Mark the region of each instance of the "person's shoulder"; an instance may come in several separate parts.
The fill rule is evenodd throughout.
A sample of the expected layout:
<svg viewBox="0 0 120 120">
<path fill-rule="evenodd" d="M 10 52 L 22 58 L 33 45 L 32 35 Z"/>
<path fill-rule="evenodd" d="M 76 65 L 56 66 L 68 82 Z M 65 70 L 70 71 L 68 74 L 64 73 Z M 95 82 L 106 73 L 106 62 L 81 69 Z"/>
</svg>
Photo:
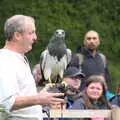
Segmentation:
<svg viewBox="0 0 120 120">
<path fill-rule="evenodd" d="M 106 96 L 107 100 L 111 100 L 114 99 L 114 98 L 116 95 L 108 90 L 106 92 Z"/>
<path fill-rule="evenodd" d="M 72 109 L 85 109 L 86 107 L 85 101 L 83 97 L 81 96 L 80 95 L 79 99 L 75 100 L 72 106 Z"/>
<path fill-rule="evenodd" d="M 99 50 L 98 54 L 101 58 L 104 64 L 105 69 L 107 65 L 107 59 L 105 55 L 101 52 Z"/>
<path fill-rule="evenodd" d="M 76 53 L 82 53 L 84 50 L 84 45 L 79 45 L 76 49 Z"/>
<path fill-rule="evenodd" d="M 80 53 L 81 51 L 81 46 L 78 46 L 76 49 L 76 53 Z"/>
<path fill-rule="evenodd" d="M 101 57 L 105 57 L 103 58 L 106 59 L 106 55 L 102 52 L 101 51 L 97 51 L 97 54 L 101 56 Z"/>
<path fill-rule="evenodd" d="M 108 100 L 111 102 L 118 100 L 117 99 L 117 95 L 114 96 Z"/>
<path fill-rule="evenodd" d="M 4 49 L 0 49 L 0 61 L 8 61 L 12 58 L 11 57 L 8 51 Z"/>
<path fill-rule="evenodd" d="M 77 97 L 74 101 L 74 102 L 79 103 L 85 103 L 85 101 L 82 95 L 81 96 L 80 95 L 78 99 Z"/>
</svg>

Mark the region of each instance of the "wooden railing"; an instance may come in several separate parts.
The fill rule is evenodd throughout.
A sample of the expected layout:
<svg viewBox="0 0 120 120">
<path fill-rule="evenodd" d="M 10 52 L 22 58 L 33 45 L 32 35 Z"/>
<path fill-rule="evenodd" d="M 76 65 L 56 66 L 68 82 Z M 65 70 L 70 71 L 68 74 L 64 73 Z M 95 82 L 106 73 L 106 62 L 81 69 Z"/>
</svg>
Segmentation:
<svg viewBox="0 0 120 120">
<path fill-rule="evenodd" d="M 50 115 L 49 117 L 52 118 L 94 118 L 99 117 L 108 118 L 112 118 L 112 120 L 120 120 L 120 109 L 115 109 L 111 110 L 50 110 Z M 4 120 L 4 119 L 8 113 L 7 113 L 1 109 L 0 110 L 0 120 Z M 44 114 L 44 117 L 48 117 L 46 114 Z"/>
<path fill-rule="evenodd" d="M 94 118 L 99 117 L 108 118 L 112 118 L 112 120 L 120 120 L 120 109 L 114 109 L 112 110 L 50 110 L 50 117 L 53 118 Z"/>
</svg>

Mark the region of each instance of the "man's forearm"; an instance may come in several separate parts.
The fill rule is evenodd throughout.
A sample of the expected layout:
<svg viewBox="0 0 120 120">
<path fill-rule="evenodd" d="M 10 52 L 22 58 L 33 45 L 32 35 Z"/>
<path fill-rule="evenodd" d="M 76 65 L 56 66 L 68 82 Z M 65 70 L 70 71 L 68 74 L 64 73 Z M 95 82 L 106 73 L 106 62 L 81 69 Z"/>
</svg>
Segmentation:
<svg viewBox="0 0 120 120">
<path fill-rule="evenodd" d="M 26 96 L 24 97 L 16 97 L 15 103 L 14 104 L 11 110 L 16 110 L 22 108 L 29 107 L 27 106 L 37 105 L 38 100 L 37 97 L 38 96 Z"/>
</svg>

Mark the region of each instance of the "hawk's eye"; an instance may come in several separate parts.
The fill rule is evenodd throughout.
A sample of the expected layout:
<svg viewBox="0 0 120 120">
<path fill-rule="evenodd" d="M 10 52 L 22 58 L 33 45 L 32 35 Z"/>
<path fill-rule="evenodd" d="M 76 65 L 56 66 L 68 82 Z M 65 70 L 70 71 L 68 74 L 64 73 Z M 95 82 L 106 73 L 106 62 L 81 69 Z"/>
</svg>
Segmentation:
<svg viewBox="0 0 120 120">
<path fill-rule="evenodd" d="M 64 34 L 64 32 L 61 33 Z"/>
<path fill-rule="evenodd" d="M 58 34 L 58 32 L 55 33 Z"/>
</svg>

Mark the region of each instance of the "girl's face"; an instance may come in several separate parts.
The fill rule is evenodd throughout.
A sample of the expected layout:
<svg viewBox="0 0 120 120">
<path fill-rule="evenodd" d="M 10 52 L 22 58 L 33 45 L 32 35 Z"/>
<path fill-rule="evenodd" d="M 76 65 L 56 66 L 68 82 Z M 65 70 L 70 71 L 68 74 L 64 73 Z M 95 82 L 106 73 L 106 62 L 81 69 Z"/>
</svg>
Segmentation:
<svg viewBox="0 0 120 120">
<path fill-rule="evenodd" d="M 101 97 L 103 92 L 103 88 L 101 84 L 102 83 L 96 82 L 92 82 L 94 83 L 90 83 L 86 89 L 87 94 L 89 98 L 93 100 L 97 100 Z"/>
</svg>

